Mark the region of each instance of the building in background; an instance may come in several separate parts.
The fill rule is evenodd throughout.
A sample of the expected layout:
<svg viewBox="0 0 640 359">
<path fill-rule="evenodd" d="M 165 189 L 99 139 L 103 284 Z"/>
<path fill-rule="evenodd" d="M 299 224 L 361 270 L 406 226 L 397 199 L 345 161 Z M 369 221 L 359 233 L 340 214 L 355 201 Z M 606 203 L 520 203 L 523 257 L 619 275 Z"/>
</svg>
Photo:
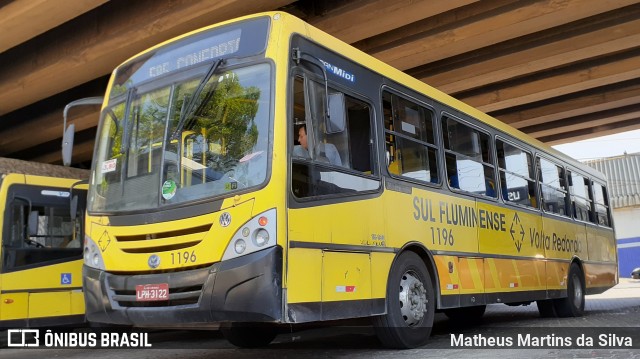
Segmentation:
<svg viewBox="0 0 640 359">
<path fill-rule="evenodd" d="M 585 163 L 603 173 L 607 176 L 609 184 L 609 193 L 610 205 L 613 209 L 613 219 L 615 223 L 619 262 L 619 273 L 621 277 L 631 277 L 631 271 L 635 268 L 640 267 L 640 153 L 635 153 L 619 156 L 587 161 Z"/>
</svg>

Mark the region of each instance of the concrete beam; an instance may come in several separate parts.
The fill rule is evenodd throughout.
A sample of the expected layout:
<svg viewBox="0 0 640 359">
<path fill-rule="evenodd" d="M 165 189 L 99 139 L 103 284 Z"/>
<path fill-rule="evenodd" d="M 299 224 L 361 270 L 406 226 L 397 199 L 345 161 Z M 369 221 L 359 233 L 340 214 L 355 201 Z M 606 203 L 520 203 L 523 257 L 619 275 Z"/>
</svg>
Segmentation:
<svg viewBox="0 0 640 359">
<path fill-rule="evenodd" d="M 513 39 L 574 21 L 578 20 L 637 3 L 633 0 L 617 0 L 604 2 L 599 0 L 567 0 L 560 2 L 552 0 L 542 0 L 533 2 L 517 2 L 490 11 L 491 16 L 484 12 L 481 16 L 472 16 L 463 21 L 452 21 L 444 27 L 420 32 L 420 25 L 410 24 L 411 28 L 400 30 L 406 34 L 381 49 L 373 49 L 370 53 L 381 60 L 401 70 L 405 70 L 457 55 L 477 49 Z M 442 15 L 451 17 L 456 15 L 454 11 Z"/>
<path fill-rule="evenodd" d="M 110 2 L 104 5 L 104 10 L 82 18 L 70 25 L 66 24 L 25 45 L 2 54 L 0 70 L 0 115 L 4 114 L 107 74 L 111 72 L 117 65 L 136 53 L 165 40 L 192 30 L 224 20 L 252 13 L 275 9 L 290 3 L 294 0 L 245 1 L 241 0 L 209 1 L 176 0 L 166 1 L 159 5 L 157 1 L 147 0 L 140 0 L 121 6 L 119 2 Z"/>
<path fill-rule="evenodd" d="M 488 86 L 486 90 L 472 91 L 471 95 L 460 94 L 459 99 L 485 112 L 491 112 L 553 98 L 590 89 L 640 78 L 640 51 L 633 51 L 627 54 L 617 54 L 613 56 L 595 61 L 565 66 L 561 69 L 556 69 L 543 73 L 537 73 L 511 81 L 493 86 Z"/>
<path fill-rule="evenodd" d="M 60 0 L 14 0 L 0 7 L 0 30 L 0 53 L 29 40 L 72 19 L 85 13 L 105 3 L 108 0 L 83 0 L 65 1 L 62 4 Z"/>
<path fill-rule="evenodd" d="M 308 22 L 317 27 L 348 43 L 353 43 L 409 24 L 477 2 L 479 0 L 401 0 L 397 1 L 377 0 L 358 0 L 350 2 L 346 6 L 337 7 L 320 16 L 309 18 Z"/>
</svg>

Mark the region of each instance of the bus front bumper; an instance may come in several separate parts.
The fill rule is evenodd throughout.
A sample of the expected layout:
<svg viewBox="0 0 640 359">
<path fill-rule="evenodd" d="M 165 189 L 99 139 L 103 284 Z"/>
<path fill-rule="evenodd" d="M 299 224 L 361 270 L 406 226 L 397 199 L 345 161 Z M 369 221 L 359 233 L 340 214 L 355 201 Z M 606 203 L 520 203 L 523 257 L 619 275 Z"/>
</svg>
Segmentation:
<svg viewBox="0 0 640 359">
<path fill-rule="evenodd" d="M 93 322 L 144 327 L 186 327 L 223 322 L 279 322 L 282 318 L 282 248 L 277 246 L 241 257 L 217 263 L 209 267 L 184 271 L 134 275 L 117 275 L 83 265 L 84 287 L 87 320 Z M 136 301 L 136 286 L 139 285 L 168 283 L 169 288 L 169 301 Z"/>
</svg>

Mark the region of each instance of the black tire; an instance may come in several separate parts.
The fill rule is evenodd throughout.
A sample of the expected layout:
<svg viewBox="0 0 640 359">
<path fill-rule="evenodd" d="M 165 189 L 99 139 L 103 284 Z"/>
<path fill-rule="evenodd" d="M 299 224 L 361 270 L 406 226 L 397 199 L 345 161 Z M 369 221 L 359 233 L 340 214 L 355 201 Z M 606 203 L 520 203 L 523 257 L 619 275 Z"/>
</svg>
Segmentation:
<svg viewBox="0 0 640 359">
<path fill-rule="evenodd" d="M 435 294 L 429 273 L 423 261 L 417 254 L 408 251 L 400 254 L 393 265 L 388 279 L 386 305 L 386 315 L 373 317 L 373 323 L 377 336 L 385 347 L 401 349 L 413 348 L 425 345 L 429 338 L 433 325 L 435 310 Z"/>
<path fill-rule="evenodd" d="M 537 300 L 536 302 L 539 313 L 542 318 L 553 318 L 557 317 L 557 314 L 554 307 L 554 300 L 552 299 L 548 299 L 546 300 Z"/>
<path fill-rule="evenodd" d="M 243 348 L 252 348 L 263 347 L 269 345 L 277 335 L 277 328 L 275 325 L 259 323 L 231 323 L 221 327 L 220 329 L 225 339 L 235 346 Z"/>
<path fill-rule="evenodd" d="M 486 305 L 480 305 L 478 306 L 466 307 L 446 309 L 442 312 L 451 320 L 456 321 L 469 321 L 476 322 L 481 320 L 486 310 Z"/>
<path fill-rule="evenodd" d="M 585 293 L 584 276 L 581 269 L 576 263 L 571 263 L 567 279 L 567 298 L 554 299 L 554 307 L 556 312 L 559 317 L 578 317 L 583 315 L 585 303 Z"/>
</svg>

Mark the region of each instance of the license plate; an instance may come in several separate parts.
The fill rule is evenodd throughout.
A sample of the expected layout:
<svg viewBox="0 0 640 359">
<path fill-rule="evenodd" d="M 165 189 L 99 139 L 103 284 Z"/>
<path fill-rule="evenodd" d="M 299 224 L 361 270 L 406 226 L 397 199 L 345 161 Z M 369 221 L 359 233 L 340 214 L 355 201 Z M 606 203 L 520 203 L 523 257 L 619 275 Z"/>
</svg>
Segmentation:
<svg viewBox="0 0 640 359">
<path fill-rule="evenodd" d="M 164 301 L 169 300 L 169 287 L 168 283 L 162 283 L 158 284 L 154 284 L 136 285 L 136 301 Z"/>
</svg>

